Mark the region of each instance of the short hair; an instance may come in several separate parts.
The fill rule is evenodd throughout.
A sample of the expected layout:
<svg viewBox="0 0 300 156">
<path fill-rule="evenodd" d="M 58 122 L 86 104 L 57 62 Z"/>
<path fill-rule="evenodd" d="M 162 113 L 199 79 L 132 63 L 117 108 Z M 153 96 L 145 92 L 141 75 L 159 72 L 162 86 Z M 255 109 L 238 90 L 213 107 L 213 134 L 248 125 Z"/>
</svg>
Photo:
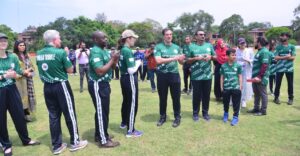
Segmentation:
<svg viewBox="0 0 300 156">
<path fill-rule="evenodd" d="M 195 37 L 198 33 L 200 31 L 204 32 L 205 35 L 205 31 L 202 29 L 198 29 L 200 30 L 195 31 L 194 35 Z"/>
<path fill-rule="evenodd" d="M 165 35 L 166 32 L 170 30 L 171 31 L 173 31 L 169 28 L 164 28 L 162 31 L 162 35 Z"/>
<path fill-rule="evenodd" d="M 48 44 L 52 42 L 54 42 L 52 41 L 60 36 L 60 35 L 58 31 L 54 30 L 48 30 L 44 32 L 43 37 L 44 41 Z"/>
<path fill-rule="evenodd" d="M 289 32 L 284 32 L 279 35 L 281 36 L 287 36 L 289 39 L 291 36 Z"/>
<path fill-rule="evenodd" d="M 257 39 L 257 43 L 260 43 L 261 46 L 267 46 L 268 45 L 268 41 L 263 37 L 258 37 Z"/>
<path fill-rule="evenodd" d="M 236 50 L 232 48 L 228 49 L 226 52 L 227 57 L 228 56 L 233 53 L 236 53 Z"/>
<path fill-rule="evenodd" d="M 150 46 L 153 44 L 156 45 L 156 42 L 152 41 L 154 42 L 151 42 L 147 45 Z"/>
</svg>

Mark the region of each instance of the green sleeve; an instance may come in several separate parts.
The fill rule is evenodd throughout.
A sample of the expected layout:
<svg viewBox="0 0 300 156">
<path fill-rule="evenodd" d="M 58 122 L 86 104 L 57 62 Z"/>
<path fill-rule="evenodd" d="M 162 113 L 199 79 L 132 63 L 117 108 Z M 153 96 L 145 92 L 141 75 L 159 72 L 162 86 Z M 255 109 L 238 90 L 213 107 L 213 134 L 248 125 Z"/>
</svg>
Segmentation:
<svg viewBox="0 0 300 156">
<path fill-rule="evenodd" d="M 183 49 L 179 47 L 178 48 L 178 53 L 179 55 L 184 54 L 186 53 L 183 53 Z"/>
<path fill-rule="evenodd" d="M 67 56 L 65 51 L 62 51 L 62 55 L 61 55 L 64 68 L 67 69 L 73 66 L 72 65 L 72 64 Z"/>
<path fill-rule="evenodd" d="M 100 55 L 92 54 L 91 52 L 91 60 L 90 60 L 92 68 L 94 69 L 103 67 L 104 65 L 104 60 L 102 56 Z"/>
<path fill-rule="evenodd" d="M 291 56 L 296 56 L 296 51 L 295 46 L 292 45 L 291 48 L 292 52 L 291 50 Z"/>
<path fill-rule="evenodd" d="M 161 51 L 158 46 L 155 46 L 154 53 L 154 55 L 155 57 L 160 56 L 161 58 Z"/>
<path fill-rule="evenodd" d="M 18 57 L 15 55 L 14 55 L 13 59 L 14 65 L 14 69 L 12 70 L 16 71 L 17 74 L 22 75 L 23 75 L 23 70 L 21 69 Z"/>
<path fill-rule="evenodd" d="M 212 45 L 210 46 L 211 52 L 211 56 L 215 56 L 215 52 L 213 46 Z"/>
<path fill-rule="evenodd" d="M 240 75 L 241 73 L 242 75 L 242 66 L 240 65 L 238 65 L 237 73 Z"/>
<path fill-rule="evenodd" d="M 274 52 L 275 56 L 279 56 L 279 47 L 278 45 L 275 49 L 275 54 Z"/>
<path fill-rule="evenodd" d="M 222 65 L 220 69 L 220 74 L 224 76 L 224 70 Z"/>
<path fill-rule="evenodd" d="M 127 68 L 131 68 L 135 66 L 135 60 L 134 56 L 131 51 L 125 51 L 125 56 L 124 54 L 125 58 L 125 63 L 126 61 Z"/>
</svg>

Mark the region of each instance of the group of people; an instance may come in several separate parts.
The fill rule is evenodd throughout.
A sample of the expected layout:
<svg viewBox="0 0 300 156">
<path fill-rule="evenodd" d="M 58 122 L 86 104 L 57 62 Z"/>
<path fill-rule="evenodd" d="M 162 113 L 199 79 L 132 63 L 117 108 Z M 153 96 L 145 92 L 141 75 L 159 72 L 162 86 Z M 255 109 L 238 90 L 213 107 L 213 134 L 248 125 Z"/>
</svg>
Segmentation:
<svg viewBox="0 0 300 156">
<path fill-rule="evenodd" d="M 45 47 L 36 53 L 36 62 L 40 79 L 44 84 L 44 96 L 49 115 L 49 121 L 53 154 L 59 154 L 66 149 L 67 143 L 62 143 L 62 136 L 60 119 L 63 113 L 70 135 L 70 151 L 76 151 L 87 146 L 88 140 L 80 140 L 73 93 L 68 80 L 68 73 L 72 74 L 76 65 L 73 60 L 79 60 L 80 80 L 80 91 L 83 92 L 83 78 L 85 74 L 88 81 L 88 88 L 95 110 L 94 118 L 95 124 L 95 141 L 99 142 L 99 146 L 105 148 L 115 147 L 121 144 L 117 141 L 113 141 L 113 136 L 108 134 L 111 87 L 109 82 L 112 78 L 113 71 L 117 66 L 121 73 L 120 82 L 122 94 L 121 119 L 120 128 L 127 129 L 126 137 L 139 137 L 143 135 L 142 131 L 136 129 L 135 121 L 138 110 L 139 100 L 138 77 L 137 73 L 139 69 L 147 70 L 153 92 L 158 91 L 159 99 L 159 119 L 156 126 L 161 126 L 166 122 L 167 115 L 166 110 L 167 106 L 168 92 L 170 90 L 172 100 L 174 115 L 173 127 L 178 127 L 181 122 L 181 81 L 178 64 L 183 65 L 185 86 L 183 92 L 192 93 L 192 117 L 194 121 L 199 121 L 200 104 L 202 103 L 202 116 L 205 121 L 210 121 L 209 108 L 212 79 L 214 74 L 214 91 L 217 101 L 223 101 L 224 107 L 223 121 L 227 123 L 229 116 L 229 104 L 233 104 L 233 117 L 230 124 L 234 126 L 238 124 L 240 107 L 246 107 L 246 102 L 254 95 L 254 108 L 248 112 L 259 116 L 267 114 L 267 85 L 270 78 L 270 88 L 273 92 L 273 82 L 275 81 L 274 103 L 280 104 L 279 93 L 283 75 L 286 74 L 288 82 L 289 104 L 293 104 L 293 61 L 296 55 L 294 46 L 288 44 L 289 34 L 285 33 L 281 34 L 280 39 L 281 43 L 277 46 L 274 40 L 269 43 L 264 37 L 258 37 L 255 43 L 255 47 L 258 51 L 254 54 L 252 50 L 246 46 L 246 40 L 242 38 L 238 39 L 238 48 L 229 48 L 222 39 L 218 39 L 215 46 L 205 41 L 205 32 L 201 30 L 196 31 L 193 37 L 188 35 L 185 39 L 186 43 L 182 48 L 172 42 L 172 29 L 165 28 L 162 32 L 163 41 L 157 44 L 153 42 L 149 44 L 149 48 L 142 54 L 134 54 L 132 50 L 138 37 L 132 30 L 125 30 L 121 35 L 117 48 L 112 48 L 108 52 L 107 35 L 101 31 L 95 31 L 92 35 L 94 46 L 90 50 L 86 48 L 84 42 L 80 43 L 79 48 L 75 53 L 71 52 L 67 55 L 66 51 L 61 48 L 60 34 L 55 30 L 47 30 L 44 34 Z M 10 112 L 18 133 L 24 145 L 37 145 L 41 142 L 31 140 L 28 136 L 26 122 L 28 113 L 34 109 L 35 101 L 32 77 L 34 69 L 27 54 L 24 42 L 16 42 L 14 54 L 7 52 L 8 41 L 7 35 L 0 33 L 0 125 L 0 142 L 6 156 L 12 155 L 11 143 L 8 136 L 6 111 Z M 154 75 L 157 75 L 157 87 L 154 81 Z M 189 74 L 191 83 L 187 85 Z M 214 63 L 214 73 L 213 68 L 212 63 Z"/>
</svg>

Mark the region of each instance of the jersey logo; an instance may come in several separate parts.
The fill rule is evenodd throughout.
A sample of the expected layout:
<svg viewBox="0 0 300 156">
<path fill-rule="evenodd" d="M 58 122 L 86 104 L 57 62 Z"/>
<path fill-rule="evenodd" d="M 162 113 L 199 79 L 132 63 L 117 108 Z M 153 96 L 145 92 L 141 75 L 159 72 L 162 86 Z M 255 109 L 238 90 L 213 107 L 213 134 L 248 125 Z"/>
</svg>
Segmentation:
<svg viewBox="0 0 300 156">
<path fill-rule="evenodd" d="M 48 69 L 48 64 L 47 63 L 43 63 L 42 65 L 42 69 L 45 71 L 49 70 Z"/>
<path fill-rule="evenodd" d="M 15 67 L 15 63 L 11 63 L 11 68 L 14 69 Z"/>
<path fill-rule="evenodd" d="M 207 51 L 210 52 L 212 50 L 209 48 L 207 48 Z"/>
<path fill-rule="evenodd" d="M 176 49 L 174 49 L 174 53 L 177 54 L 178 52 L 178 50 Z"/>
<path fill-rule="evenodd" d="M 131 62 L 134 62 L 134 58 L 129 58 L 130 63 Z"/>
<path fill-rule="evenodd" d="M 93 61 L 95 62 L 99 62 L 100 60 L 100 58 L 94 58 Z"/>
<path fill-rule="evenodd" d="M 237 68 L 234 68 L 234 71 L 237 71 Z"/>
</svg>

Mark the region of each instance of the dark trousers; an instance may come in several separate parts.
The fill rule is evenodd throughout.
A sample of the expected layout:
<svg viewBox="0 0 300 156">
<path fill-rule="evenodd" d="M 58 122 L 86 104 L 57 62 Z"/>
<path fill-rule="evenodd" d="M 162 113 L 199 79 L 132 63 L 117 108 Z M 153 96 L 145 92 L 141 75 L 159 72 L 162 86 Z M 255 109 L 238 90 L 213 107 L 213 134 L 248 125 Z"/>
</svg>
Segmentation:
<svg viewBox="0 0 300 156">
<path fill-rule="evenodd" d="M 137 74 L 129 75 L 131 74 L 124 74 L 126 75 L 121 75 L 121 79 L 120 80 L 123 98 L 122 107 L 121 109 L 122 123 L 127 125 L 128 132 L 130 133 L 134 131 L 135 131 L 135 127 L 134 127 L 136 115 L 138 110 L 138 81 Z"/>
<path fill-rule="evenodd" d="M 254 109 L 258 111 L 265 112 L 266 112 L 267 108 L 268 101 L 267 90 L 266 91 L 267 86 L 266 86 L 261 83 L 252 83 L 253 90 L 254 94 Z M 262 103 L 260 108 L 260 102 Z"/>
<path fill-rule="evenodd" d="M 70 85 L 68 81 L 64 81 L 66 82 L 49 83 L 45 83 L 44 86 L 44 94 L 45 100 L 49 114 L 50 129 L 51 135 L 52 145 L 54 150 L 60 147 L 62 143 L 61 119 L 61 117 L 62 113 L 63 114 L 65 119 L 66 124 L 69 131 L 70 137 L 70 143 L 73 144 L 77 144 L 79 141 L 78 129 L 77 125 L 77 121 L 75 109 L 74 99 L 72 91 Z"/>
<path fill-rule="evenodd" d="M 181 94 L 180 92 L 181 88 L 180 77 L 178 73 L 165 73 L 157 72 L 157 85 L 159 97 L 159 106 L 160 114 L 161 118 L 166 118 L 167 103 L 168 95 L 168 90 L 170 87 L 171 96 L 172 98 L 174 115 L 175 119 L 180 119 L 181 117 L 180 112 L 181 114 L 181 109 L 180 98 Z"/>
<path fill-rule="evenodd" d="M 88 87 L 91 98 L 92 98 L 95 110 L 96 110 L 94 118 L 95 118 L 95 136 L 100 138 L 101 145 L 102 144 L 106 144 L 109 136 L 107 129 L 108 129 L 109 117 L 110 97 L 111 90 L 110 86 L 108 82 L 99 82 L 90 80 L 89 83 Z"/>
<path fill-rule="evenodd" d="M 241 90 L 235 89 L 233 90 L 224 90 L 223 93 L 224 97 L 223 95 L 224 112 L 228 113 L 229 109 L 230 98 L 231 100 L 232 98 L 233 108 L 233 112 L 234 110 L 233 116 L 234 116 L 238 117 L 239 115 L 240 106 L 241 96 Z"/>
<path fill-rule="evenodd" d="M 115 78 L 118 79 L 119 79 L 119 67 L 116 67 L 113 73 L 115 73 Z M 114 77 L 114 76 L 113 75 L 113 77 Z"/>
<path fill-rule="evenodd" d="M 211 86 L 212 80 L 192 80 L 193 90 L 193 97 L 192 101 L 193 105 L 193 115 L 198 115 L 199 113 L 201 100 L 202 102 L 202 115 L 208 115 L 209 107 L 210 98 Z"/>
<path fill-rule="evenodd" d="M 74 74 L 77 73 L 76 68 L 76 59 L 71 61 L 73 68 L 73 72 Z"/>
<path fill-rule="evenodd" d="M 184 82 L 184 89 L 186 92 L 189 88 L 190 91 L 192 88 L 191 79 L 188 83 L 188 78 L 191 76 L 191 72 L 189 67 L 185 67 L 187 68 L 183 68 Z"/>
<path fill-rule="evenodd" d="M 156 89 L 155 80 L 154 82 L 155 77 L 156 69 L 148 69 L 148 73 L 147 74 L 149 77 L 151 85 L 151 87 L 154 91 Z"/>
<path fill-rule="evenodd" d="M 87 84 L 89 80 L 89 65 L 87 64 L 79 64 L 80 79 L 80 90 L 84 89 L 83 88 L 83 86 L 84 74 L 86 76 Z"/>
<path fill-rule="evenodd" d="M 284 73 L 280 72 L 277 72 L 276 75 L 276 79 L 275 94 L 274 92 L 275 98 L 278 98 L 280 95 L 280 91 L 282 79 L 284 74 L 286 75 L 288 86 L 288 98 L 292 100 L 294 98 L 293 91 L 293 81 L 294 73 L 292 72 L 288 72 Z"/>
<path fill-rule="evenodd" d="M 221 98 L 222 96 L 220 81 L 220 77 L 221 77 L 220 73 L 220 69 L 222 65 L 216 61 L 215 63 L 214 78 L 214 93 L 216 98 Z"/>
<path fill-rule="evenodd" d="M 274 93 L 273 87 L 274 89 L 273 84 L 276 84 L 275 80 L 276 82 L 276 76 L 274 75 L 270 75 L 269 78 L 269 88 L 272 94 L 273 93 Z"/>
<path fill-rule="evenodd" d="M 23 106 L 22 104 L 20 95 L 15 84 L 11 85 L 10 85 L 0 88 L 0 142 L 4 148 L 10 148 L 12 145 L 11 141 L 10 143 L 7 127 L 7 109 L 10 114 L 18 134 L 23 144 L 28 144 L 31 140 L 28 136 L 28 132 L 26 122 L 24 116 Z"/>
</svg>

